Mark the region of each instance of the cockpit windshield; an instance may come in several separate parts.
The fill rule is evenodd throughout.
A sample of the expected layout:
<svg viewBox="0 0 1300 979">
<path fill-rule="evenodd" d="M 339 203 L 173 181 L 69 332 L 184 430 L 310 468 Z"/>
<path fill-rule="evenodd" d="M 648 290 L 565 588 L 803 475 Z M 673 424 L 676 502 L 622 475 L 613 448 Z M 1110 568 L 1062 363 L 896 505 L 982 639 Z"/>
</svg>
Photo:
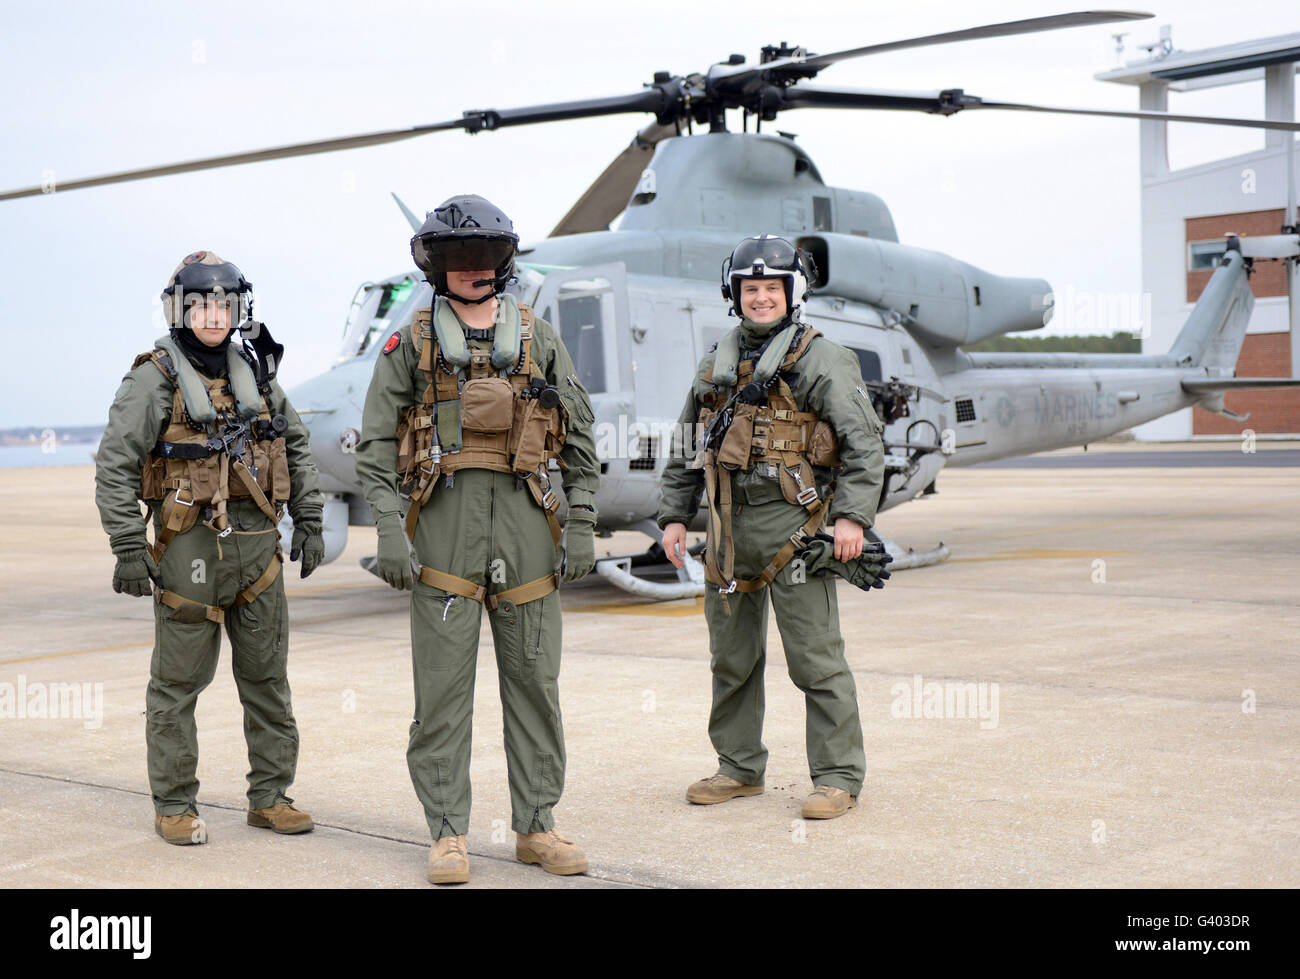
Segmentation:
<svg viewBox="0 0 1300 979">
<path fill-rule="evenodd" d="M 427 303 L 427 285 L 416 278 L 413 273 L 377 283 L 365 283 L 358 288 L 351 306 L 338 359 L 341 362 L 364 356 L 373 350 L 373 341 L 378 337 L 386 337 L 408 319 L 414 303 L 422 300 Z"/>
<path fill-rule="evenodd" d="M 429 306 L 432 301 L 432 288 L 414 272 L 377 282 L 367 282 L 358 287 L 353 299 L 337 360 L 341 363 L 355 359 L 373 357 L 380 344 L 375 343 L 377 337 L 381 342 L 409 321 L 417 310 Z M 506 289 L 520 302 L 533 302 L 545 277 L 544 272 L 521 263 L 516 268 L 516 276 Z"/>
</svg>

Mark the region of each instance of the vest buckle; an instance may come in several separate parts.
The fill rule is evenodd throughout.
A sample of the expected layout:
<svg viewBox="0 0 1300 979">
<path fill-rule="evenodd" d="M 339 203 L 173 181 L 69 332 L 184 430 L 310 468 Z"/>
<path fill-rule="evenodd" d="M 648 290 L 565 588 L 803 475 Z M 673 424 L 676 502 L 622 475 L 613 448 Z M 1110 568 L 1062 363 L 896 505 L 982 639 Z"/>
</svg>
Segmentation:
<svg viewBox="0 0 1300 979">
<path fill-rule="evenodd" d="M 818 498 L 817 490 L 815 486 L 810 486 L 800 491 L 796 496 L 797 502 L 805 506 L 809 505 Z"/>
</svg>

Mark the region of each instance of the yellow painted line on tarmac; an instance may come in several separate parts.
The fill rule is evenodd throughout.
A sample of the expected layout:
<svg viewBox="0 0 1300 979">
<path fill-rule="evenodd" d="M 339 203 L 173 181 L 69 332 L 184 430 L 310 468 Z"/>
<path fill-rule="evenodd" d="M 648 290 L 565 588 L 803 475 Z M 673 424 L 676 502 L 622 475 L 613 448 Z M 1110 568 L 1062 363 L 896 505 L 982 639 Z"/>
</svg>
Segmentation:
<svg viewBox="0 0 1300 979">
<path fill-rule="evenodd" d="M 980 541 L 1022 536 L 1029 536 L 1138 522 L 1146 523 L 1157 520 L 1184 520 L 1189 518 L 1209 516 L 1275 507 L 1300 505 L 1300 499 L 1250 504 L 1240 506 L 1201 511 L 1184 512 L 1109 520 L 1096 521 L 1085 523 L 1050 526 L 1016 532 L 1002 533 L 965 538 L 961 539 L 962 544 Z"/>
<path fill-rule="evenodd" d="M 564 609 L 567 612 L 583 612 L 664 617 L 681 617 L 702 614 L 704 607 L 704 597 L 698 597 L 693 600 L 674 600 L 673 602 L 625 603 L 621 602 L 589 605 Z M 682 604 L 687 601 L 691 604 Z"/>
<path fill-rule="evenodd" d="M 110 646 L 91 648 L 44 654 L 28 657 L 5 660 L 0 660 L 0 667 L 12 664 L 29 662 L 98 652 L 113 651 L 143 646 L 151 646 L 154 640 L 150 639 L 146 641 L 129 643 Z"/>
<path fill-rule="evenodd" d="M 1130 550 L 1116 550 L 1108 551 L 1041 548 L 1011 550 L 1002 554 L 982 557 L 950 558 L 945 563 L 1022 560 L 1095 558 L 1114 555 L 1138 553 Z"/>
</svg>

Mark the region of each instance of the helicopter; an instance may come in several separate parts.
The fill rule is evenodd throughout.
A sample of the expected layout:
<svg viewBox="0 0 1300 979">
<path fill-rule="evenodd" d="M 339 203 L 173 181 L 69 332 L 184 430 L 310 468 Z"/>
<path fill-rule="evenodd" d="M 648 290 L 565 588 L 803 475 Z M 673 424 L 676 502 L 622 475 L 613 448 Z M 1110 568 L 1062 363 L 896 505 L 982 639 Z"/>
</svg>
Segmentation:
<svg viewBox="0 0 1300 979">
<path fill-rule="evenodd" d="M 990 354 L 963 350 L 987 337 L 1042 328 L 1055 308 L 1050 284 L 1041 278 L 998 276 L 949 255 L 900 243 L 888 206 L 877 194 L 827 185 L 813 160 L 789 133 L 765 128 L 784 112 L 805 108 L 917 111 L 944 116 L 975 110 L 1065 113 L 1298 131 L 1300 123 L 1139 111 L 1098 110 L 986 100 L 955 88 L 930 93 L 824 88 L 807 82 L 840 61 L 883 52 L 1151 17 L 1145 13 L 1102 11 L 1040 17 L 818 54 L 782 42 L 762 48 L 756 65 L 735 54 L 699 73 L 656 72 L 640 92 L 521 108 L 471 110 L 450 121 L 222 156 L 59 183 L 57 192 L 178 173 L 383 144 L 455 129 L 474 134 L 514 126 L 618 114 L 653 115 L 544 239 L 521 248 L 511 292 L 557 328 L 592 399 L 601 478 L 598 533 L 637 530 L 652 540 L 647 551 L 600 560 L 598 574 L 625 591 L 661 600 L 701 594 L 705 584 L 698 559 L 676 572 L 667 567 L 656 522 L 659 475 L 673 446 L 675 421 L 697 361 L 735 324 L 717 293 L 720 265 L 740 238 L 765 232 L 789 237 L 811 257 L 816 273 L 805 316 L 819 331 L 854 352 L 884 430 L 885 468 L 879 512 L 935 492 L 941 469 L 1087 443 L 1194 404 L 1233 417 L 1223 394 L 1238 389 L 1300 386 L 1300 380 L 1233 376 L 1254 303 L 1247 279 L 1256 261 L 1285 261 L 1293 283 L 1300 239 L 1293 225 L 1272 236 L 1228 239 L 1222 260 L 1169 351 L 1162 354 Z M 413 269 L 359 285 L 347 316 L 339 356 L 331 369 L 288 392 L 310 432 L 325 499 L 326 562 L 343 552 L 349 527 L 373 524 L 353 463 L 366 389 L 383 341 L 431 303 L 432 289 Z M 945 559 L 947 547 L 906 552 L 872 530 L 902 569 Z M 0 194 L 2 200 L 50 192 L 36 186 Z M 401 200 L 396 203 L 414 230 L 421 222 Z M 727 127 L 739 110 L 740 133 Z"/>
</svg>

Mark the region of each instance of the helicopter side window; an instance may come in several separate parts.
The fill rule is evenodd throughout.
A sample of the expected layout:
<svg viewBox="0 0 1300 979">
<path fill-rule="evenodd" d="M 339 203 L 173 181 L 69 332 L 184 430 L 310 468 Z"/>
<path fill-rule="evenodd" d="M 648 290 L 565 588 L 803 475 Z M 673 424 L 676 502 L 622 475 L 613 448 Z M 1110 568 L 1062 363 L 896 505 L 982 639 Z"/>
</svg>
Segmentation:
<svg viewBox="0 0 1300 979">
<path fill-rule="evenodd" d="M 606 391 L 602 303 L 601 295 L 582 295 L 559 298 L 559 328 L 562 340 L 577 368 L 579 378 L 588 391 L 594 393 Z M 549 307 L 543 314 L 543 318 L 551 322 Z"/>
<path fill-rule="evenodd" d="M 850 347 L 858 360 L 862 376 L 865 381 L 874 381 L 878 382 L 882 380 L 882 371 L 880 355 L 876 352 L 871 350 Z"/>
</svg>

